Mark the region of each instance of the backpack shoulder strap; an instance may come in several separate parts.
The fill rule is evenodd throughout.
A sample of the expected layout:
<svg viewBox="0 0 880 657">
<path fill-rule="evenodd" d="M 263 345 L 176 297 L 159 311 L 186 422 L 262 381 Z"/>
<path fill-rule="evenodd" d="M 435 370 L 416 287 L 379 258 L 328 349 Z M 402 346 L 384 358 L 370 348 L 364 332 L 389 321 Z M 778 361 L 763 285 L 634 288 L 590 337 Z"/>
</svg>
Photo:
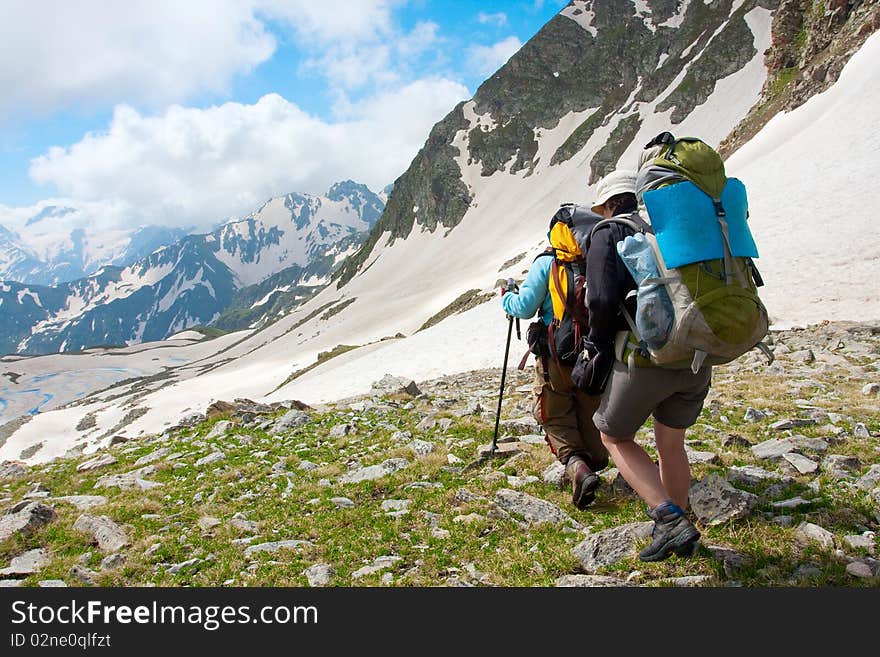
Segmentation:
<svg viewBox="0 0 880 657">
<path fill-rule="evenodd" d="M 590 243 L 594 235 L 600 228 L 614 224 L 618 224 L 630 228 L 633 232 L 644 233 L 646 232 L 644 228 L 630 219 L 622 217 L 611 217 L 613 218 L 604 219 L 596 224 L 592 229 L 590 235 Z"/>
</svg>

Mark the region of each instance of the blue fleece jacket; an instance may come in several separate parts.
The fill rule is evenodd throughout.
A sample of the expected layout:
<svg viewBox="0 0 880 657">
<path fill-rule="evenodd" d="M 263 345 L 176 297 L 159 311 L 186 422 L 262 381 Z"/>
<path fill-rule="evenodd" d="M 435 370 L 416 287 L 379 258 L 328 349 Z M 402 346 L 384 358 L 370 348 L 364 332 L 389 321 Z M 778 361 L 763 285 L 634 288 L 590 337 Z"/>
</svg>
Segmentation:
<svg viewBox="0 0 880 657">
<path fill-rule="evenodd" d="M 541 319 L 547 326 L 551 323 L 553 316 L 552 301 L 549 292 L 550 273 L 553 260 L 553 256 L 541 256 L 534 261 L 518 293 L 508 292 L 502 297 L 502 307 L 507 314 L 514 317 L 525 319 L 531 318 L 538 310 Z"/>
</svg>

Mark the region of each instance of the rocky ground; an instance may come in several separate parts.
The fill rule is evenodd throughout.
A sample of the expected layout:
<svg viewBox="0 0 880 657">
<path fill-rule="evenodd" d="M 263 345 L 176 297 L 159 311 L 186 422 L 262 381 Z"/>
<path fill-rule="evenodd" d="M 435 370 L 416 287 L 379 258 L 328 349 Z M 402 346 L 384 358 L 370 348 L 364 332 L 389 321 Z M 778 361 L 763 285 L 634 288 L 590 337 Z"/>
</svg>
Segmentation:
<svg viewBox="0 0 880 657">
<path fill-rule="evenodd" d="M 634 556 L 651 532 L 643 506 L 613 468 L 605 470 L 597 503 L 578 512 L 560 485 L 561 473 L 531 416 L 531 374 L 509 371 L 503 414 L 501 456 L 481 459 L 478 449 L 491 441 L 501 370 L 475 372 L 416 383 L 385 377 L 368 396 L 313 410 L 295 402 L 269 407 L 242 400 L 217 404 L 206 414 L 159 435 L 31 468 L 12 461 L 0 467 L 0 586 L 146 585 L 241 586 L 460 586 L 483 585 L 546 586 L 878 586 L 880 563 L 876 558 L 880 514 L 880 325 L 831 324 L 772 334 L 776 362 L 769 367 L 756 352 L 715 371 L 712 391 L 698 424 L 688 433 L 688 450 L 695 472 L 690 507 L 704 538 L 697 556 L 644 565 Z M 638 439 L 650 447 L 650 435 L 644 428 Z"/>
</svg>

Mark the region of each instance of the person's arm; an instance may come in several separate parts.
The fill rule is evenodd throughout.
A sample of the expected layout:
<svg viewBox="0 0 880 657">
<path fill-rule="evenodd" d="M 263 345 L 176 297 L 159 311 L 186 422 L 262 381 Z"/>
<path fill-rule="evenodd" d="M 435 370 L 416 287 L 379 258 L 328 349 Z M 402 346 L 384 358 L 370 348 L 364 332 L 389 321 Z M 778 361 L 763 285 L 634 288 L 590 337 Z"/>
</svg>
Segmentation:
<svg viewBox="0 0 880 657">
<path fill-rule="evenodd" d="M 552 256 L 541 256 L 533 264 L 520 288 L 519 293 L 507 292 L 502 298 L 502 307 L 507 314 L 514 317 L 525 319 L 531 318 L 539 310 L 548 291 L 549 277 L 550 268 L 553 260 Z"/>
<path fill-rule="evenodd" d="M 619 274 L 618 267 L 622 266 L 618 257 L 613 237 L 613 227 L 598 231 L 591 243 L 586 256 L 587 304 L 589 312 L 589 341 L 598 346 L 613 343 L 617 329 L 617 317 L 620 305 Z"/>
</svg>

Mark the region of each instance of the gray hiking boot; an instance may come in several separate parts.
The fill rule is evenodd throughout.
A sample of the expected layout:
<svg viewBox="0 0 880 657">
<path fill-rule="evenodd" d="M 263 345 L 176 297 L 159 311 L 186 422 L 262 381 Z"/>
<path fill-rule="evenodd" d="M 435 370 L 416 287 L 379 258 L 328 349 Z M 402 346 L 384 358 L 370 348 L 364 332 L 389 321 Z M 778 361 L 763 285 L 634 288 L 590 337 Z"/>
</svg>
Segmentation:
<svg viewBox="0 0 880 657">
<path fill-rule="evenodd" d="M 571 456 L 566 465 L 565 472 L 566 478 L 572 483 L 572 502 L 578 509 L 583 510 L 593 502 L 595 498 L 595 491 L 599 487 L 600 481 L 599 477 L 589 468 L 584 460 L 579 456 Z"/>
<path fill-rule="evenodd" d="M 683 510 L 672 502 L 667 501 L 659 505 L 648 513 L 655 522 L 652 534 L 652 543 L 639 553 L 640 560 L 647 562 L 663 560 L 670 556 L 673 552 L 680 556 L 691 556 L 695 553 L 700 536 L 699 532 L 687 518 Z"/>
</svg>

